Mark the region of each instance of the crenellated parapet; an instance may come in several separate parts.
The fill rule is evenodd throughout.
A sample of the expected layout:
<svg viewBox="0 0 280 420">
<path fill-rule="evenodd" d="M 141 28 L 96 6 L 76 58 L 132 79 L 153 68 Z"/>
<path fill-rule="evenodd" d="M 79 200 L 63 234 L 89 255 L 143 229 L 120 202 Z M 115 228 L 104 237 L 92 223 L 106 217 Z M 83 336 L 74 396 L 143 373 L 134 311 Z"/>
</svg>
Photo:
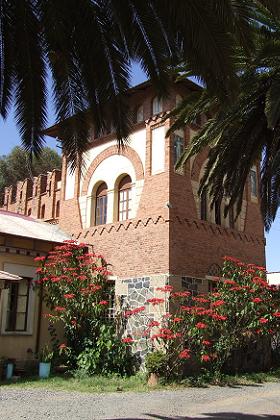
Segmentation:
<svg viewBox="0 0 280 420">
<path fill-rule="evenodd" d="M 61 170 L 55 169 L 45 174 L 41 174 L 38 176 L 31 179 L 27 178 L 22 181 L 18 181 L 16 185 L 6 187 L 0 201 L 0 209 L 9 211 L 21 214 L 53 223 L 58 223 L 60 208 L 61 175 Z"/>
</svg>

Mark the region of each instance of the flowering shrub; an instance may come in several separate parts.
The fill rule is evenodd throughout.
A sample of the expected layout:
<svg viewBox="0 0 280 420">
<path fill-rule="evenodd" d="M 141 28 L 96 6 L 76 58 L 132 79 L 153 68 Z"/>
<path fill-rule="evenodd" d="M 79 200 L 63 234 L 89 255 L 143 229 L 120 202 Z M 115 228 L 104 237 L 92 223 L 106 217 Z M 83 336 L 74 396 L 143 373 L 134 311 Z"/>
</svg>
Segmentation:
<svg viewBox="0 0 280 420">
<path fill-rule="evenodd" d="M 106 279 L 110 273 L 107 268 L 107 263 L 101 255 L 86 252 L 85 244 L 78 244 L 74 241 L 66 241 L 63 245 L 58 246 L 45 257 L 38 257 L 34 260 L 39 261 L 40 266 L 37 270 L 39 275 L 38 286 L 43 288 L 43 298 L 51 312 L 43 315 L 49 319 L 49 330 L 53 338 L 53 342 L 59 353 L 65 357 L 70 365 L 76 366 L 79 355 L 94 348 L 95 354 L 95 361 L 92 365 L 98 366 L 98 359 L 102 362 L 104 355 L 100 350 L 104 347 L 113 359 L 115 352 L 115 348 L 118 344 L 124 352 L 123 359 L 128 351 L 116 336 L 116 329 L 108 317 L 108 310 L 110 295 L 113 291 L 111 283 Z M 57 340 L 55 327 L 57 322 L 62 323 L 64 330 L 65 343 Z M 115 345 L 108 350 L 108 343 L 102 344 L 102 338 L 108 342 L 108 340 L 114 341 Z M 122 357 L 119 352 L 117 357 Z"/>
<path fill-rule="evenodd" d="M 143 333 L 151 349 L 159 349 L 168 355 L 165 372 L 168 377 L 174 373 L 182 373 L 183 365 L 187 363 L 216 372 L 221 372 L 232 355 L 233 351 L 240 350 L 250 343 L 259 341 L 261 337 L 274 335 L 280 325 L 280 301 L 279 290 L 268 285 L 265 279 L 265 269 L 251 264 L 247 265 L 236 259 L 229 257 L 224 257 L 223 278 L 217 278 L 217 289 L 211 293 L 192 296 L 189 291 L 173 292 L 170 285 L 167 290 L 162 290 L 163 298 L 168 301 L 170 307 L 176 308 L 172 314 L 163 314 L 160 321 L 151 321 Z M 151 302 L 155 305 L 160 303 L 162 299 L 155 299 Z"/>
</svg>

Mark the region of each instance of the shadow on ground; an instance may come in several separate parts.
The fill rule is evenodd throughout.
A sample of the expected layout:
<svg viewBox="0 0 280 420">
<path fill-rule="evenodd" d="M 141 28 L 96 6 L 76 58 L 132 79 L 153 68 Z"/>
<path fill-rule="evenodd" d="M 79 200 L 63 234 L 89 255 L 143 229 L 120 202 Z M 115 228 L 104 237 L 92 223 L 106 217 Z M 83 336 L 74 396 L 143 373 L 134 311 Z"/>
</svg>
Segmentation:
<svg viewBox="0 0 280 420">
<path fill-rule="evenodd" d="M 246 414 L 235 412 L 222 412 L 220 413 L 201 413 L 203 417 L 175 416 L 171 416 L 173 417 L 167 416 L 159 415 L 151 413 L 146 413 L 144 414 L 146 417 L 129 418 L 107 419 L 105 420 L 144 420 L 148 415 L 150 419 L 167 420 L 280 420 L 280 415 L 265 415 L 267 414 L 260 415 L 250 414 Z"/>
</svg>

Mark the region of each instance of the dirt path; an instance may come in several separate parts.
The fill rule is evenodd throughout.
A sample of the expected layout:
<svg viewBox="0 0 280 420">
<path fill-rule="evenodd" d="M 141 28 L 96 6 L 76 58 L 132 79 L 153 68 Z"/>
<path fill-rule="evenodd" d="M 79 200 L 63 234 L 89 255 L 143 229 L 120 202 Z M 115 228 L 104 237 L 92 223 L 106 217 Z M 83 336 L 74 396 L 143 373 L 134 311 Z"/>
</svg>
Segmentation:
<svg viewBox="0 0 280 420">
<path fill-rule="evenodd" d="M 236 387 L 232 388 L 213 387 L 205 389 L 192 388 L 176 391 L 158 391 L 147 393 L 121 393 L 99 394 L 60 392 L 38 389 L 16 389 L 12 387 L 0 388 L 0 420 L 60 420 L 125 419 L 138 420 L 142 419 L 187 420 L 194 418 L 213 420 L 260 420 L 264 419 L 271 420 L 280 420 L 280 383 L 270 383 L 262 385 Z"/>
</svg>

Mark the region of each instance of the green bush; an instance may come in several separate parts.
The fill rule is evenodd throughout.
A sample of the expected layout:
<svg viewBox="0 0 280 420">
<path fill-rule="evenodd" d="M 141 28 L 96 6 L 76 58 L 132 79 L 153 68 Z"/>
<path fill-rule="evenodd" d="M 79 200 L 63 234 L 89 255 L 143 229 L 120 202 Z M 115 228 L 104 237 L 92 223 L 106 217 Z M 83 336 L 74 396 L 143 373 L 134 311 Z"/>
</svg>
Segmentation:
<svg viewBox="0 0 280 420">
<path fill-rule="evenodd" d="M 159 350 L 149 353 L 146 357 L 145 361 L 145 365 L 148 374 L 154 373 L 160 376 L 164 376 L 165 374 L 168 360 L 166 353 L 163 352 Z"/>
<path fill-rule="evenodd" d="M 120 339 L 116 336 L 114 327 L 106 325 L 100 327 L 100 334 L 95 342 L 88 340 L 85 344 L 85 350 L 81 352 L 77 359 L 77 367 L 80 375 L 82 373 L 86 375 L 107 375 L 112 373 L 116 373 L 122 376 L 130 375 L 135 373 L 137 365 L 135 358 L 131 353 L 129 347 L 122 343 Z"/>
</svg>

